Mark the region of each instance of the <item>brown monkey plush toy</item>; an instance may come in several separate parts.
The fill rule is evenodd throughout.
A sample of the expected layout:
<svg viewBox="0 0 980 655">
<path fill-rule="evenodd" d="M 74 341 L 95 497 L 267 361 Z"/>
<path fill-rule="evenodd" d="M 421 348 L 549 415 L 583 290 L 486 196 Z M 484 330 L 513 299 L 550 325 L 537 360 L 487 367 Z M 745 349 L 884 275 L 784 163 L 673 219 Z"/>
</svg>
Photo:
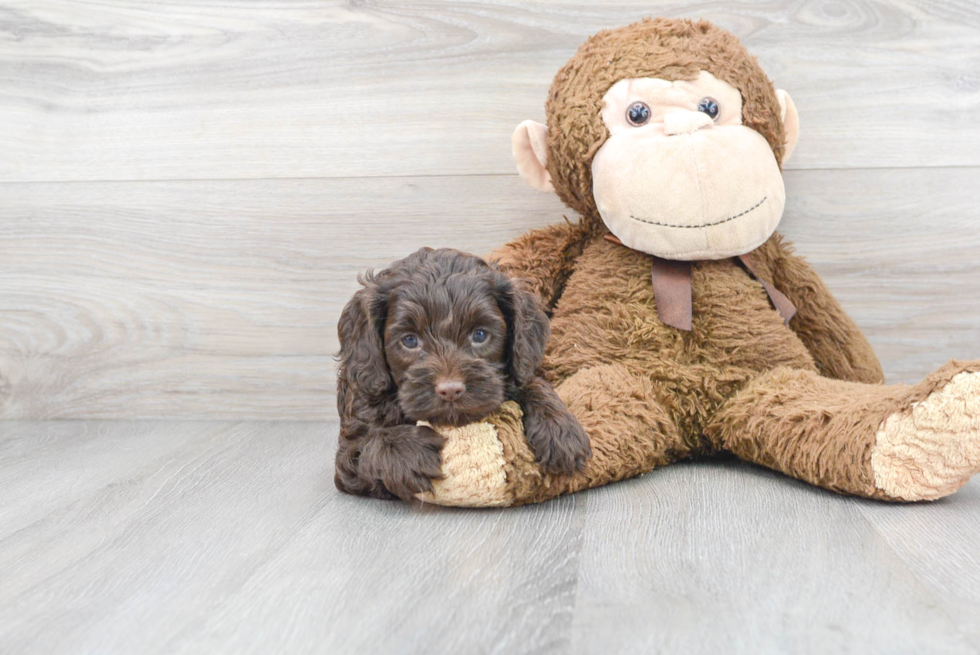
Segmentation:
<svg viewBox="0 0 980 655">
<path fill-rule="evenodd" d="M 512 505 L 538 501 L 636 475 L 690 456 L 724 451 L 833 491 L 885 500 L 928 501 L 953 493 L 980 469 L 980 361 L 951 362 L 914 386 L 884 385 L 881 367 L 866 339 L 816 275 L 775 230 L 783 212 L 785 196 L 781 170 L 799 137 L 797 112 L 787 93 L 777 90 L 734 36 L 706 22 L 656 19 L 593 35 L 556 75 L 547 104 L 547 126 L 527 121 L 514 132 L 513 148 L 519 172 L 536 189 L 555 192 L 582 220 L 530 232 L 491 255 L 507 273 L 524 279 L 542 297 L 553 318 L 544 371 L 589 436 L 594 455 L 580 474 L 553 475 L 542 472 L 521 434 L 519 410 L 509 403 L 486 421 L 444 432 L 443 475 L 425 501 L 457 505 Z"/>
</svg>

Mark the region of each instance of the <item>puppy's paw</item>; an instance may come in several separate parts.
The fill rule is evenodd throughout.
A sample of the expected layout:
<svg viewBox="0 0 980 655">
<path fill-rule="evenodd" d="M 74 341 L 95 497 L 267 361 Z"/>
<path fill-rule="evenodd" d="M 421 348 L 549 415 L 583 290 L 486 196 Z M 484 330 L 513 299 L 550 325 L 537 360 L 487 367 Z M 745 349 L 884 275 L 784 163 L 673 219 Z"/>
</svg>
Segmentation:
<svg viewBox="0 0 980 655">
<path fill-rule="evenodd" d="M 575 417 L 567 410 L 559 413 L 532 411 L 525 415 L 524 424 L 526 438 L 543 469 L 548 473 L 559 475 L 566 475 L 583 470 L 587 461 L 592 455 L 590 443 L 584 430 Z"/>
<path fill-rule="evenodd" d="M 391 429 L 383 438 L 375 439 L 361 450 L 359 462 L 360 472 L 367 478 L 380 481 L 389 492 L 405 500 L 411 500 L 418 492 L 432 492 L 431 479 L 438 479 L 442 477 L 441 451 L 446 439 L 427 426 L 412 426 L 406 425 Z"/>
</svg>

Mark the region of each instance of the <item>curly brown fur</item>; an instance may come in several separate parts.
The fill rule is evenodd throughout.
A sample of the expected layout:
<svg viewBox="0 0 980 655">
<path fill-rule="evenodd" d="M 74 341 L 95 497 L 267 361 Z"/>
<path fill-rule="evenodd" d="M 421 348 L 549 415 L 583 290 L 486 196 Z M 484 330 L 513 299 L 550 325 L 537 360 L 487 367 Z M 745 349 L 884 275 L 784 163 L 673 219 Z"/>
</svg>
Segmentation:
<svg viewBox="0 0 980 655">
<path fill-rule="evenodd" d="M 384 498 L 407 498 L 432 488 L 429 480 L 440 476 L 442 438 L 432 429 L 414 424 L 419 421 L 456 426 L 485 418 L 507 398 L 521 403 L 528 440 L 546 471 L 569 473 L 582 467 L 591 453 L 585 432 L 538 373 L 549 334 L 549 324 L 536 295 L 522 288 L 480 258 L 453 250 L 423 249 L 376 274 L 369 273 L 361 279 L 363 285 L 343 310 L 338 329 L 341 345 L 338 378 L 338 409 L 341 419 L 335 482 L 341 491 Z"/>
</svg>

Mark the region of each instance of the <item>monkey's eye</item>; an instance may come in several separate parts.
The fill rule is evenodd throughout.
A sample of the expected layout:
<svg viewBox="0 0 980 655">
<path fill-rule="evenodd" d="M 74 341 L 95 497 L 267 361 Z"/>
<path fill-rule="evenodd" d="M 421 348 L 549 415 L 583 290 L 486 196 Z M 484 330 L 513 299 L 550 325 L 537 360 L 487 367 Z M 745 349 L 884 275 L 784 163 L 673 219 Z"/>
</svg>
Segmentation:
<svg viewBox="0 0 980 655">
<path fill-rule="evenodd" d="M 478 344 L 483 343 L 487 341 L 489 337 L 489 333 L 485 329 L 479 328 L 472 333 L 471 338 L 473 342 Z"/>
<path fill-rule="evenodd" d="M 710 97 L 705 97 L 700 100 L 698 104 L 697 110 L 706 114 L 713 120 L 715 120 L 719 113 L 719 106 L 716 100 Z"/>
<path fill-rule="evenodd" d="M 401 341 L 404 346 L 409 349 L 416 349 L 419 345 L 419 341 L 416 335 L 411 334 L 403 337 Z"/>
<path fill-rule="evenodd" d="M 645 124 L 649 121 L 651 113 L 649 106 L 642 102 L 634 102 L 627 110 L 626 117 L 629 124 L 637 127 Z"/>
</svg>

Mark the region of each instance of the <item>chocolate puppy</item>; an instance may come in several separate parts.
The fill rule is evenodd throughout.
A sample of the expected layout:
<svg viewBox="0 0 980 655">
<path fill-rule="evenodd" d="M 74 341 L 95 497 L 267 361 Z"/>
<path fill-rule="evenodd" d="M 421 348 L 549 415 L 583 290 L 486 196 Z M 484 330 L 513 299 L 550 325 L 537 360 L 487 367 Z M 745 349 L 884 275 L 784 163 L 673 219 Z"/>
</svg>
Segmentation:
<svg viewBox="0 0 980 655">
<path fill-rule="evenodd" d="M 341 423 L 334 481 L 342 492 L 384 498 L 410 499 L 418 492 L 431 490 L 430 478 L 440 478 L 443 438 L 430 427 L 415 425 L 420 419 L 434 424 L 463 425 L 490 415 L 505 399 L 516 400 L 523 408 L 526 439 L 546 471 L 565 475 L 582 469 L 592 450 L 582 427 L 538 372 L 549 334 L 549 322 L 537 298 L 478 257 L 453 250 L 424 248 L 378 273 L 369 272 L 360 279 L 363 286 L 343 309 L 338 328 L 340 344 L 337 396 Z"/>
</svg>

